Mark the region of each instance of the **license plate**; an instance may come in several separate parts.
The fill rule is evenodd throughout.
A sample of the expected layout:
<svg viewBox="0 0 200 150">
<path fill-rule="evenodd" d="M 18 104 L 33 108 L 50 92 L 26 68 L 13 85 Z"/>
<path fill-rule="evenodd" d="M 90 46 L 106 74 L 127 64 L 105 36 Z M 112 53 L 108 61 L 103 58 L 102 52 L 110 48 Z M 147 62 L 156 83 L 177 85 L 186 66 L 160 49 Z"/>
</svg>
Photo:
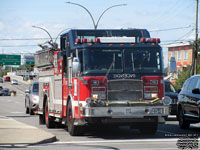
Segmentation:
<svg viewBox="0 0 200 150">
<path fill-rule="evenodd" d="M 151 110 L 151 114 L 163 114 L 163 108 L 152 108 Z"/>
</svg>

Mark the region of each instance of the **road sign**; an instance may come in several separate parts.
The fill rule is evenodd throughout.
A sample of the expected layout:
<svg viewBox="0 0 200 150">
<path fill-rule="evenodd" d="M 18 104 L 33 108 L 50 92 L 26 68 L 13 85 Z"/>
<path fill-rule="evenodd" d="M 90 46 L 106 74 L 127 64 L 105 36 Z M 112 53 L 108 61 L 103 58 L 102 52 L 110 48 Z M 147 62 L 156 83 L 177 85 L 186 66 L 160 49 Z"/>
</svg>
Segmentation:
<svg viewBox="0 0 200 150">
<path fill-rule="evenodd" d="M 3 65 L 21 65 L 21 55 L 14 55 L 0 54 L 0 64 Z"/>
</svg>

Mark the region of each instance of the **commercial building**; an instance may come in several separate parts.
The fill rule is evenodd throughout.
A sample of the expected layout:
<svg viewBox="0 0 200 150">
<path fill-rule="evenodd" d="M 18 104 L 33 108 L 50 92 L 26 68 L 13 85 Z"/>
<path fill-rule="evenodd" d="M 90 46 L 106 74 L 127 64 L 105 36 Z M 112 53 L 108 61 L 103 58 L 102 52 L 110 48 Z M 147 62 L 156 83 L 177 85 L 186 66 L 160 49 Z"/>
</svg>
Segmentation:
<svg viewBox="0 0 200 150">
<path fill-rule="evenodd" d="M 169 61 L 170 57 L 175 57 L 175 58 L 177 65 L 177 73 L 174 74 L 174 79 L 177 79 L 178 77 L 178 75 L 185 67 L 193 65 L 192 64 L 192 59 L 193 59 L 192 55 L 193 51 L 193 47 L 191 42 L 187 42 L 185 43 L 180 43 L 172 44 L 168 46 L 168 59 Z"/>
</svg>

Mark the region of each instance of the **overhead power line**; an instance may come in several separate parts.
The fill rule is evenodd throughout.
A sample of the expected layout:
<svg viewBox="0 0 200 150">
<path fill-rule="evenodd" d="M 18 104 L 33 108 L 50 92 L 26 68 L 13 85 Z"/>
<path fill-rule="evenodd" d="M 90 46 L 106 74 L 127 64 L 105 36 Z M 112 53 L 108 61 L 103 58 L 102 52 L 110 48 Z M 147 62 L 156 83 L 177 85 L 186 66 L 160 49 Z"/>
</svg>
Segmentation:
<svg viewBox="0 0 200 150">
<path fill-rule="evenodd" d="M 23 39 L 13 38 L 14 39 L 8 38 L 10 39 L 0 39 L 0 41 L 6 41 L 19 40 L 49 40 L 50 38 L 21 38 Z M 53 39 L 54 39 L 56 38 L 51 38 Z"/>
<path fill-rule="evenodd" d="M 24 39 L 24 41 L 28 40 L 32 41 L 33 40 L 50 40 L 50 38 L 7 38 L 3 39 L 5 38 L 0 38 L 0 41 L 21 41 L 19 40 L 23 41 Z M 153 30 L 148 31 L 150 32 L 159 32 L 164 31 L 177 30 L 189 28 L 194 26 L 190 25 L 189 26 L 183 27 L 178 27 L 165 29 Z M 55 39 L 57 38 L 53 38 L 51 39 Z"/>
<path fill-rule="evenodd" d="M 175 30 L 184 29 L 192 27 L 192 25 L 188 25 L 190 26 L 182 27 L 170 28 L 166 29 L 154 30 L 148 31 L 151 32 L 157 32 L 166 31 Z"/>
<path fill-rule="evenodd" d="M 37 45 L 3 45 L 1 46 L 0 44 L 0 47 L 30 47 L 39 46 Z"/>
<path fill-rule="evenodd" d="M 194 30 L 194 27 L 193 29 L 183 35 L 176 40 L 170 41 L 172 42 L 168 41 L 167 43 L 167 40 L 165 44 L 160 44 L 163 45 L 168 45 L 179 42 L 183 42 L 190 41 L 185 39 L 188 38 Z"/>
</svg>

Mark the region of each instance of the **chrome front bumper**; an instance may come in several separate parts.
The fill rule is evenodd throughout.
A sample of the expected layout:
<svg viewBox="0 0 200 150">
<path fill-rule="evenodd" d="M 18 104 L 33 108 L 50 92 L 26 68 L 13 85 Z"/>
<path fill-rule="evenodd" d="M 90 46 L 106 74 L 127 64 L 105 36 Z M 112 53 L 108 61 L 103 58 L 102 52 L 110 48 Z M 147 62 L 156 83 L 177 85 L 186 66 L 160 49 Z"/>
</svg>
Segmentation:
<svg viewBox="0 0 200 150">
<path fill-rule="evenodd" d="M 150 116 L 154 116 L 163 117 L 169 115 L 169 107 L 167 106 L 134 106 L 130 107 L 83 107 L 82 110 L 82 116 L 85 117 L 103 117 L 120 118 L 141 118 Z"/>
</svg>

